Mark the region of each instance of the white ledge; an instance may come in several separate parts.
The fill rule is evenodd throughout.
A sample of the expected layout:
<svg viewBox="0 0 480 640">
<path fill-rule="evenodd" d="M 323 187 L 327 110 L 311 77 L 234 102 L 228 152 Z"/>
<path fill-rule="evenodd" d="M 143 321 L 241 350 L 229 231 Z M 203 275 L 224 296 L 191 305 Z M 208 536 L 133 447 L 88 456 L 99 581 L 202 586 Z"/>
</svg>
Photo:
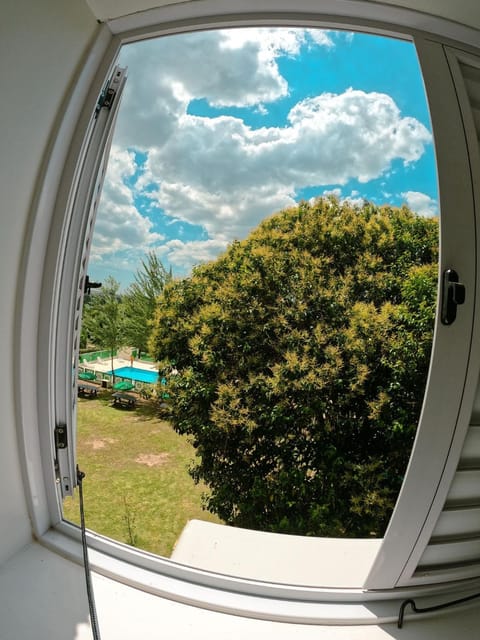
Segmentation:
<svg viewBox="0 0 480 640">
<path fill-rule="evenodd" d="M 102 638 L 119 640 L 171 638 L 178 640 L 238 640 L 264 638 L 279 640 L 381 640 L 471 640 L 480 626 L 480 610 L 475 600 L 469 607 L 448 609 L 429 618 L 413 616 L 407 611 L 404 628 L 399 631 L 395 621 L 385 624 L 373 624 L 375 606 L 363 607 L 365 614 L 371 608 L 370 625 L 365 615 L 362 623 L 346 626 L 340 619 L 353 610 L 351 604 L 328 605 L 332 612 L 337 609 L 338 621 L 330 626 L 321 623 L 306 625 L 294 620 L 290 623 L 269 619 L 256 619 L 238 613 L 234 616 L 162 597 L 94 572 L 92 577 L 100 630 Z M 33 639 L 38 640 L 91 640 L 83 572 L 80 566 L 38 544 L 31 544 L 0 567 L 0 635 L 2 640 Z M 445 594 L 427 604 L 437 604 L 439 600 L 446 601 L 449 597 Z M 286 600 L 282 606 L 286 612 L 292 603 Z M 237 596 L 240 605 L 243 597 Z M 419 606 L 426 604 L 418 601 Z"/>
<path fill-rule="evenodd" d="M 177 542 L 171 559 L 178 562 L 208 571 L 255 580 L 325 588 L 358 589 L 363 587 L 383 539 L 349 539 L 310 537 L 257 531 L 233 527 L 192 519 L 187 524 Z"/>
<path fill-rule="evenodd" d="M 226 576 L 185 565 L 140 551 L 88 532 L 88 537 L 91 544 L 89 554 L 91 567 L 95 581 L 108 585 L 107 604 L 111 606 L 109 598 L 114 599 L 119 589 L 133 595 L 143 593 L 146 601 L 157 602 L 159 607 L 166 601 L 184 605 L 186 613 L 192 608 L 219 614 L 294 625 L 317 625 L 328 627 L 352 627 L 365 625 L 369 627 L 396 623 L 401 601 L 414 596 L 418 607 L 426 607 L 471 594 L 479 589 L 478 581 L 465 581 L 454 584 L 433 585 L 414 589 L 398 589 L 383 591 L 366 591 L 359 589 L 324 589 L 271 583 Z M 58 556 L 81 563 L 81 546 L 78 540 L 53 528 L 42 537 L 41 542 Z"/>
</svg>

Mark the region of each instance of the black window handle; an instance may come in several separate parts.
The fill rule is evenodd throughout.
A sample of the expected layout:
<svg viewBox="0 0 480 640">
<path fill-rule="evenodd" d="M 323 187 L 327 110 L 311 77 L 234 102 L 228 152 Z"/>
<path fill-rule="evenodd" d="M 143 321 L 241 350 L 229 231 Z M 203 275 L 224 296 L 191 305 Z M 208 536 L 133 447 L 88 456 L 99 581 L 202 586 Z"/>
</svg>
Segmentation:
<svg viewBox="0 0 480 640">
<path fill-rule="evenodd" d="M 462 305 L 465 301 L 465 286 L 459 282 L 459 278 L 457 272 L 452 269 L 446 269 L 443 274 L 442 295 L 441 322 L 445 325 L 450 325 L 455 321 L 457 313 L 457 306 Z"/>
</svg>

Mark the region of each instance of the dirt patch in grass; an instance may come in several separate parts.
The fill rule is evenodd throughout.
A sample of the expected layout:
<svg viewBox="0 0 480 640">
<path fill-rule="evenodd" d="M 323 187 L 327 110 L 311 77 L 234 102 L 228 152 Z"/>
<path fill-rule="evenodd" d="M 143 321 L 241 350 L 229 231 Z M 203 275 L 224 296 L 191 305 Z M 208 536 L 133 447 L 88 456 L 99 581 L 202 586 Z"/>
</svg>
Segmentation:
<svg viewBox="0 0 480 640">
<path fill-rule="evenodd" d="M 135 462 L 145 465 L 149 467 L 160 466 L 166 463 L 169 457 L 168 453 L 164 452 L 159 454 L 141 454 L 135 458 Z"/>
<path fill-rule="evenodd" d="M 112 444 L 117 441 L 116 440 L 112 438 L 97 438 L 85 441 L 85 445 L 86 444 L 90 446 L 95 450 L 102 449 L 108 444 Z"/>
</svg>

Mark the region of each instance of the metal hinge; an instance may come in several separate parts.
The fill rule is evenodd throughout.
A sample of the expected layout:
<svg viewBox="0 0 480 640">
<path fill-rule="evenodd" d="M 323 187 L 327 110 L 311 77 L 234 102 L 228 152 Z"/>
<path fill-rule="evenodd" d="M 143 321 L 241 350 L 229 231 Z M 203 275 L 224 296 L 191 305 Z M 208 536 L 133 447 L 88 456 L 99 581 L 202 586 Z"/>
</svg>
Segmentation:
<svg viewBox="0 0 480 640">
<path fill-rule="evenodd" d="M 108 86 L 101 94 L 97 103 L 96 108 L 96 115 L 103 107 L 110 109 L 113 103 L 116 94 L 115 90 Z"/>
<path fill-rule="evenodd" d="M 54 434 L 56 455 L 55 458 L 55 471 L 57 483 L 61 486 L 62 496 L 68 495 L 72 495 L 73 485 L 69 469 L 69 454 L 67 430 L 67 426 L 63 424 L 60 424 L 55 427 Z"/>
<path fill-rule="evenodd" d="M 66 449 L 68 445 L 67 433 L 67 429 L 66 425 L 57 425 L 55 429 L 55 445 L 57 450 Z"/>
<path fill-rule="evenodd" d="M 121 68 L 117 66 L 114 70 L 113 74 L 109 81 L 108 81 L 99 97 L 95 111 L 96 116 L 102 108 L 111 109 L 120 86 L 125 74 L 125 69 Z"/>
</svg>

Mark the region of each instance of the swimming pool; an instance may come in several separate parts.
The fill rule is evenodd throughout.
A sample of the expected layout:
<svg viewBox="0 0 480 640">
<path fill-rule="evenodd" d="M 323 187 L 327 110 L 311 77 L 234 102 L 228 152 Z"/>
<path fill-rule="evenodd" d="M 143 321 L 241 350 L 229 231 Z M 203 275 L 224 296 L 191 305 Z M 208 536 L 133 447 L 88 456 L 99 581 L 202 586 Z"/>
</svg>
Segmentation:
<svg viewBox="0 0 480 640">
<path fill-rule="evenodd" d="M 126 366 L 114 370 L 115 376 L 141 382 L 145 382 L 153 384 L 158 381 L 158 372 L 150 370 L 141 369 L 134 367 Z M 112 374 L 112 370 L 107 373 Z"/>
</svg>

